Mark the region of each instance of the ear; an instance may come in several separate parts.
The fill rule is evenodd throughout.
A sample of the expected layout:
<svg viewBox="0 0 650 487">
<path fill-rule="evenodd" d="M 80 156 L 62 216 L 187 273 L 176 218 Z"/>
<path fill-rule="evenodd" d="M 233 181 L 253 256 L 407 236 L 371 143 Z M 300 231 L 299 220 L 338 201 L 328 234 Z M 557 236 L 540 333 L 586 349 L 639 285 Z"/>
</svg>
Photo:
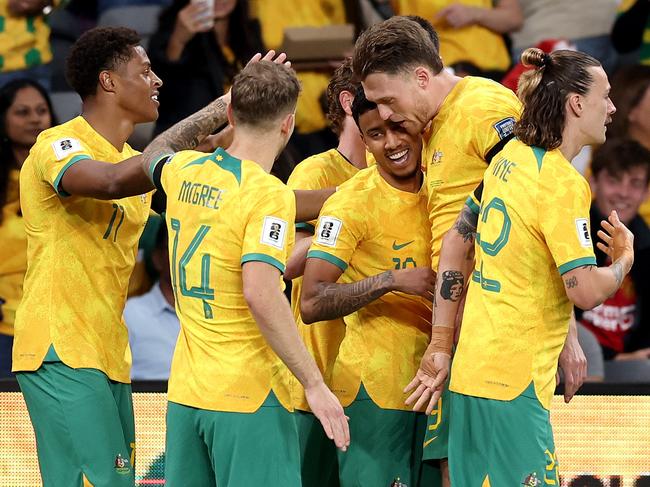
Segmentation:
<svg viewBox="0 0 650 487">
<path fill-rule="evenodd" d="M 233 113 L 232 104 L 229 103 L 227 106 L 227 118 L 230 126 L 231 125 L 233 128 L 236 125 Z"/>
<path fill-rule="evenodd" d="M 583 107 L 583 100 L 581 95 L 574 93 L 569 95 L 567 102 L 567 106 L 576 117 L 580 117 L 582 115 Z"/>
<path fill-rule="evenodd" d="M 116 73 L 106 70 L 104 70 L 99 73 L 98 80 L 99 85 L 103 91 L 108 92 L 115 92 L 115 83 L 113 77 Z"/>
<path fill-rule="evenodd" d="M 416 79 L 416 81 L 419 87 L 425 89 L 429 84 L 431 80 L 432 74 L 428 69 L 422 66 L 416 67 L 414 72 Z"/>
<path fill-rule="evenodd" d="M 288 137 L 292 134 L 294 128 L 295 122 L 295 113 L 289 113 L 284 119 L 281 125 L 281 130 L 282 134 Z"/>
<path fill-rule="evenodd" d="M 351 107 L 352 103 L 354 99 L 354 95 L 350 92 L 345 90 L 339 93 L 338 100 L 346 115 L 352 116 Z"/>
</svg>

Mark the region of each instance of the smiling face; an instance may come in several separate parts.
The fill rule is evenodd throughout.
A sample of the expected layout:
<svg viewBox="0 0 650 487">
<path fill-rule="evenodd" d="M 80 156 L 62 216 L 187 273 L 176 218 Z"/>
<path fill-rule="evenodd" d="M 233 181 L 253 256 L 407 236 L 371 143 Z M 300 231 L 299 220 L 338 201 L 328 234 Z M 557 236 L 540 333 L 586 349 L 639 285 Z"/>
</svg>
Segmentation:
<svg viewBox="0 0 650 487">
<path fill-rule="evenodd" d="M 582 131 L 586 137 L 585 145 L 600 144 L 604 143 L 606 138 L 606 125 L 610 123 L 616 110 L 609 96 L 610 88 L 607 76 L 602 67 L 598 66 L 589 68 L 593 81 L 586 95 L 583 96 L 583 113 L 581 119 Z"/>
<path fill-rule="evenodd" d="M 120 65 L 113 74 L 119 103 L 133 118 L 134 123 L 142 123 L 155 121 L 158 117 L 158 90 L 163 83 L 152 70 L 149 59 L 143 47 L 136 45 L 133 49 L 133 55 L 129 61 Z"/>
<path fill-rule="evenodd" d="M 39 133 L 52 125 L 52 117 L 47 103 L 45 99 L 38 90 L 30 86 L 26 86 L 16 92 L 15 97 L 6 114 L 5 125 L 8 139 L 15 145 L 25 147 L 30 147 L 34 144 Z"/>
<path fill-rule="evenodd" d="M 616 210 L 621 221 L 627 225 L 635 216 L 638 212 L 639 208 L 648 195 L 648 167 L 644 165 L 633 166 L 619 174 L 612 174 L 605 168 L 591 178 L 592 188 L 595 195 L 595 202 L 602 215 L 609 215 L 612 210 Z"/>
<path fill-rule="evenodd" d="M 420 135 L 411 135 L 403 125 L 387 120 L 383 120 L 378 109 L 372 109 L 359 116 L 359 126 L 364 142 L 377 161 L 382 176 L 392 185 L 399 188 L 404 185 L 410 183 L 419 176 L 420 168 L 420 156 L 422 144 Z"/>
</svg>

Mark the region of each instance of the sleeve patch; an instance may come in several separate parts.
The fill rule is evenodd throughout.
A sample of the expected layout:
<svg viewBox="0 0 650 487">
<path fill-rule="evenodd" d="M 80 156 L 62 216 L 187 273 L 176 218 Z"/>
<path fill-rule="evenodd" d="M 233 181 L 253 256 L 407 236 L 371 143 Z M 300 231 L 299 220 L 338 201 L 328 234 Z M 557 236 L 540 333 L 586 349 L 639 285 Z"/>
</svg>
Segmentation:
<svg viewBox="0 0 650 487">
<path fill-rule="evenodd" d="M 286 235 L 287 225 L 287 221 L 271 216 L 265 216 L 260 243 L 274 247 L 281 250 L 284 248 Z"/>
<path fill-rule="evenodd" d="M 330 247 L 335 247 L 342 225 L 341 220 L 328 216 L 323 216 L 320 220 L 318 229 L 316 243 Z"/>
<path fill-rule="evenodd" d="M 579 241 L 583 247 L 592 247 L 592 241 L 590 236 L 589 225 L 588 219 L 584 218 L 579 218 L 575 220 L 576 229 Z"/>
<path fill-rule="evenodd" d="M 72 138 L 63 138 L 65 139 L 60 139 L 52 143 L 52 147 L 55 153 L 57 161 L 61 160 L 67 157 L 71 154 L 82 151 L 83 149 L 80 142 L 76 139 Z"/>
<path fill-rule="evenodd" d="M 509 117 L 496 122 L 493 126 L 497 132 L 500 139 L 504 139 L 513 133 L 515 121 L 514 117 Z"/>
</svg>

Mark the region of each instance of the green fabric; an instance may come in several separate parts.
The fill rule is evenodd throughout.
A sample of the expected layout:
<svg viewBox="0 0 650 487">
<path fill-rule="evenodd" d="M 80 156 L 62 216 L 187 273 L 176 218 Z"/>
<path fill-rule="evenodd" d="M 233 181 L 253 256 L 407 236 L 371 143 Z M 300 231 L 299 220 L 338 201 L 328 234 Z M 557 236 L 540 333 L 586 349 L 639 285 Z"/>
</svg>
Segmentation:
<svg viewBox="0 0 650 487">
<path fill-rule="evenodd" d="M 309 250 L 306 258 L 318 258 L 329 262 L 334 265 L 338 267 L 344 272 L 349 265 L 341 259 L 333 255 L 323 251 L 317 250 Z"/>
<path fill-rule="evenodd" d="M 250 253 L 243 256 L 242 255 L 241 262 L 242 265 L 248 262 L 254 261 L 266 263 L 275 267 L 283 274 L 285 270 L 285 265 L 281 262 L 275 258 L 266 254 L 258 253 Z"/>
<path fill-rule="evenodd" d="M 340 487 L 388 486 L 397 478 L 409 487 L 417 486 L 417 478 L 420 470 L 421 454 L 416 454 L 415 443 L 422 443 L 424 421 L 420 422 L 421 426 L 418 430 L 417 412 L 383 409 L 373 402 L 362 385 L 355 401 L 344 410 L 349 419 L 351 442 L 347 452 L 337 451 L 339 467 Z"/>
<path fill-rule="evenodd" d="M 339 487 L 336 447 L 332 440 L 327 437 L 319 420 L 310 412 L 296 410 L 294 414 L 300 445 L 300 461 L 303 487 Z"/>
<path fill-rule="evenodd" d="M 66 486 L 81 487 L 83 473 L 94 487 L 133 487 L 135 479 L 132 456 L 135 445 L 135 429 L 130 385 L 112 381 L 101 371 L 94 369 L 73 369 L 60 362 L 45 362 L 36 372 L 18 372 L 16 376 L 23 394 L 34 429 L 37 443 L 37 453 L 44 487 Z"/>
<path fill-rule="evenodd" d="M 293 415 L 281 406 L 272 391 L 266 402 L 254 413 L 242 413 L 205 410 L 168 402 L 167 419 L 165 473 L 166 487 L 205 486 L 219 486 L 237 487 L 264 486 L 300 487 L 300 461 L 298 437 Z"/>
<path fill-rule="evenodd" d="M 449 423 L 450 417 L 450 391 L 446 385 L 438 404 L 430 416 L 427 417 L 427 423 L 422 446 L 423 452 L 422 460 L 435 460 L 448 458 Z"/>
<path fill-rule="evenodd" d="M 544 409 L 534 394 L 533 383 L 513 401 L 504 401 L 468 396 L 451 392 L 451 403 L 453 411 L 450 423 L 449 448 L 449 464 L 451 485 L 481 487 L 487 476 L 491 487 L 524 485 L 525 486 L 559 485 L 559 479 L 552 431 L 548 410 Z"/>
</svg>

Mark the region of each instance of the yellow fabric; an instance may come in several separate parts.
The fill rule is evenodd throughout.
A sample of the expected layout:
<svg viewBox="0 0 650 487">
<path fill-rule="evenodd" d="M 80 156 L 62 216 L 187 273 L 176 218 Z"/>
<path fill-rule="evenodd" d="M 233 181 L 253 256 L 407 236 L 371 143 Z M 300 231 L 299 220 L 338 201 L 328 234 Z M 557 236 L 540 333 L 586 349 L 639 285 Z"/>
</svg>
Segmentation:
<svg viewBox="0 0 650 487">
<path fill-rule="evenodd" d="M 21 299 L 23 291 L 23 281 L 27 268 L 27 238 L 18 199 L 18 184 L 19 170 L 12 170 L 9 175 L 8 196 L 6 205 L 3 209 L 3 220 L 0 226 L 0 282 L 0 296 L 5 302 L 0 307 L 3 317 L 0 323 L 0 334 L 13 335 L 13 326 L 17 307 Z"/>
<path fill-rule="evenodd" d="M 345 334 L 345 325 L 342 318 L 305 325 L 302 321 L 300 313 L 300 298 L 302 287 L 302 277 L 292 280 L 292 296 L 291 300 L 293 313 L 301 336 L 307 348 L 314 358 L 327 384 L 329 385 L 333 365 L 341 342 Z M 287 183 L 290 189 L 313 190 L 339 186 L 359 172 L 360 170 L 343 157 L 337 149 L 330 150 L 307 158 L 295 167 Z M 292 405 L 301 410 L 310 410 L 301 385 L 292 375 L 291 379 Z M 295 228 L 300 231 L 308 231 L 312 234 L 316 221 L 312 221 L 305 224 L 300 224 Z"/>
<path fill-rule="evenodd" d="M 334 24 L 344 24 L 346 20 L 344 2 L 340 0 L 319 0 L 315 1 L 293 0 L 257 0 L 251 2 L 251 13 L 260 20 L 263 40 L 266 47 L 270 49 L 280 48 L 283 38 L 284 29 L 288 27 L 316 27 Z M 320 103 L 320 97 L 326 89 L 329 82 L 329 74 L 313 71 L 299 71 L 298 75 L 302 88 L 297 107 L 296 118 L 296 126 L 299 132 L 304 133 L 314 132 L 325 128 L 327 124 Z"/>
<path fill-rule="evenodd" d="M 467 395 L 502 400 L 512 400 L 521 394 L 532 381 L 541 404 L 548 409 L 554 392 L 558 358 L 566 338 L 572 305 L 566 295 L 561 275 L 580 266 L 596 264 L 589 229 L 590 189 L 588 183 L 558 150 L 546 152 L 513 140 L 503 150 L 485 173 L 476 249 L 476 262 L 465 306 L 460 338 L 454 358 L 450 390 Z"/>
<path fill-rule="evenodd" d="M 9 0 L 0 0 L 0 72 L 9 72 L 51 62 L 52 54 L 49 41 L 50 29 L 43 16 L 27 17 L 15 17 L 10 15 L 8 7 Z"/>
<path fill-rule="evenodd" d="M 134 266 L 139 238 L 149 215 L 151 199 L 149 194 L 116 200 L 103 200 L 59 194 L 59 181 L 66 169 L 76 161 L 85 158 L 114 163 L 139 154 L 127 144 L 119 151 L 98 133 L 80 116 L 71 121 L 44 131 L 39 136 L 21 170 L 20 183 L 21 206 L 28 238 L 27 260 L 28 264 L 24 285 L 24 294 L 16 315 L 13 357 L 15 371 L 37 370 L 52 343 L 61 360 L 72 368 L 94 368 L 104 371 L 112 380 L 129 383 L 131 358 L 126 327 L 122 319 L 129 279 Z"/>
<path fill-rule="evenodd" d="M 294 239 L 295 199 L 293 192 L 276 178 L 268 174 L 255 162 L 235 159 L 221 148 L 209 155 L 192 151 L 179 152 L 164 166 L 161 181 L 168 198 L 166 217 L 169 233 L 169 252 L 172 271 L 172 279 L 181 329 L 172 363 L 168 396 L 170 401 L 202 409 L 237 412 L 254 412 L 261 406 L 271 389 L 285 407 L 290 408 L 290 403 L 286 368 L 264 339 L 243 296 L 242 264 L 249 261 L 265 262 L 283 270 Z"/>
<path fill-rule="evenodd" d="M 433 268 L 437 269 L 442 239 L 444 235 L 452 226 L 461 210 L 468 195 L 481 182 L 486 166 L 485 156 L 501 139 L 512 131 L 513 117 L 518 118 L 520 110 L 520 103 L 512 91 L 495 82 L 477 77 L 466 77 L 459 81 L 445 99 L 438 113 L 433 120 L 423 146 L 422 163 L 426 170 L 427 187 L 429 194 L 428 211 L 433 230 L 432 251 Z"/>
<path fill-rule="evenodd" d="M 650 225 L 650 198 L 647 198 L 641 205 L 639 209 L 639 213 L 647 224 Z"/>
<path fill-rule="evenodd" d="M 324 259 L 345 270 L 338 282 L 347 283 L 358 281 L 392 269 L 431 265 L 425 187 L 415 194 L 397 190 L 386 182 L 375 166 L 358 173 L 327 200 L 321 212 L 316 232 L 308 257 Z M 346 332 L 333 368 L 331 388 L 345 407 L 355 399 L 362 382 L 374 403 L 385 409 L 409 410 L 404 403 L 406 396 L 402 391 L 415 374 L 430 338 L 431 324 L 431 306 L 425 299 L 392 291 L 345 318 Z"/>
<path fill-rule="evenodd" d="M 437 19 L 438 12 L 452 4 L 459 3 L 467 6 L 492 9 L 492 0 L 396 0 L 398 15 L 418 15 L 430 21 L 438 33 L 440 42 L 440 53 L 446 66 L 462 61 L 468 61 L 480 68 L 486 70 L 507 70 L 510 65 L 510 57 L 503 38 L 500 34 L 480 25 L 473 25 L 457 29 L 449 26 L 444 19 Z"/>
</svg>

